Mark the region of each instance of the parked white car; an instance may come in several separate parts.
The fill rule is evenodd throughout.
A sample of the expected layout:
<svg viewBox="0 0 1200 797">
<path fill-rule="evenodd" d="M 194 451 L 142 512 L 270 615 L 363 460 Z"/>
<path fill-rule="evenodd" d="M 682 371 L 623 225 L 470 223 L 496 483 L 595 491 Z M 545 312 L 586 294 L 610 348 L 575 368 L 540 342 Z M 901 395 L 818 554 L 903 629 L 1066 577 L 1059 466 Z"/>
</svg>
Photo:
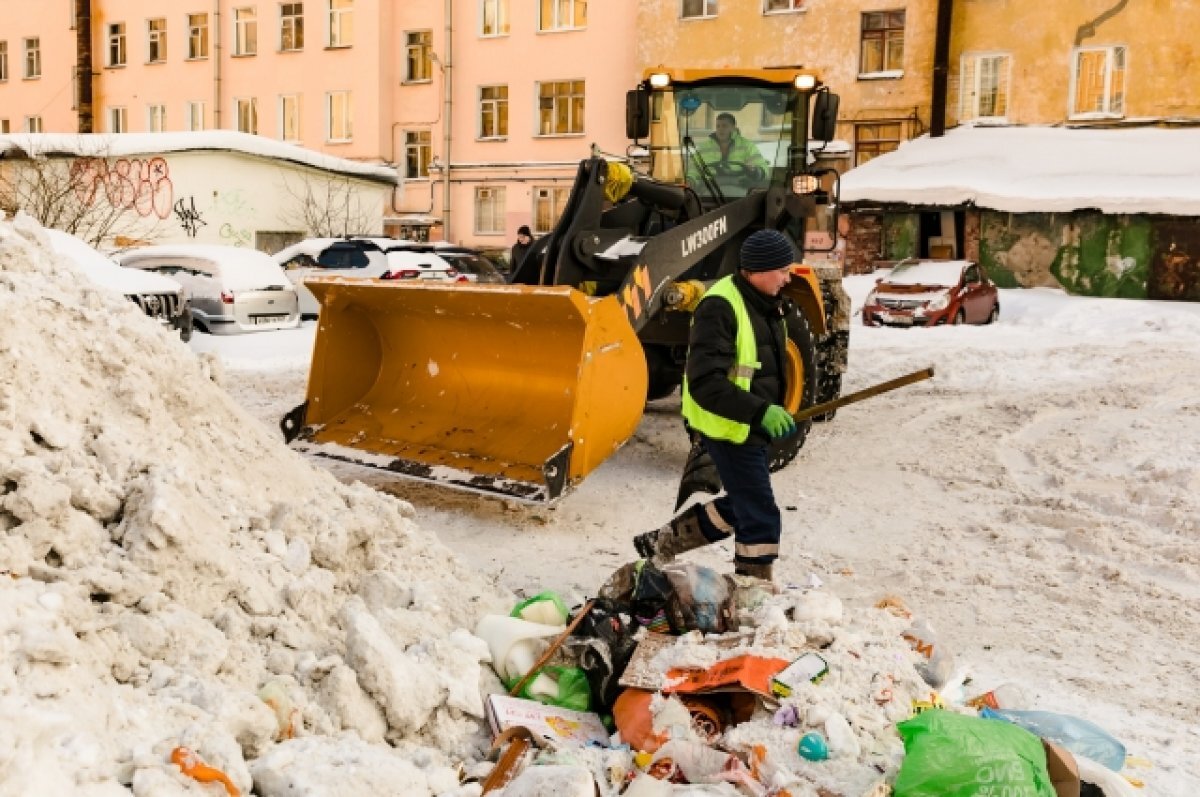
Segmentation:
<svg viewBox="0 0 1200 797">
<path fill-rule="evenodd" d="M 99 286 L 124 296 L 139 306 L 143 312 L 167 326 L 177 329 L 183 341 L 190 340 L 193 328 L 188 293 L 179 282 L 161 275 L 124 267 L 74 235 L 56 229 L 46 229 L 47 234 L 54 250 L 59 256 L 67 258 L 84 272 L 88 279 Z"/>
<path fill-rule="evenodd" d="M 294 328 L 300 324 L 299 300 L 297 292 L 280 267 L 269 255 L 256 250 L 238 247 L 209 245 L 146 246 L 121 253 L 117 258 L 122 265 L 154 272 L 177 280 L 190 292 L 193 321 L 199 330 L 213 334 L 224 334 Z"/>
</svg>

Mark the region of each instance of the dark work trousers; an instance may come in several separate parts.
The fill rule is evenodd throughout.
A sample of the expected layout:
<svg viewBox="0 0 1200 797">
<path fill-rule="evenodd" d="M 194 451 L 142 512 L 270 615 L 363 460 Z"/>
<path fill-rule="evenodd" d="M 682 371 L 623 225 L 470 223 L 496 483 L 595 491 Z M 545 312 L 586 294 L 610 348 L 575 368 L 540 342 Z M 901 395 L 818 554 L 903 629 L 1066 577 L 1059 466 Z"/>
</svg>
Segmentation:
<svg viewBox="0 0 1200 797">
<path fill-rule="evenodd" d="M 771 564 L 778 558 L 781 535 L 781 514 L 774 498 L 770 477 L 767 446 L 741 445 L 702 437 L 702 441 L 718 472 L 726 494 L 706 504 L 698 514 L 702 532 L 711 543 L 733 535 L 735 540 L 735 561 L 751 564 Z"/>
</svg>

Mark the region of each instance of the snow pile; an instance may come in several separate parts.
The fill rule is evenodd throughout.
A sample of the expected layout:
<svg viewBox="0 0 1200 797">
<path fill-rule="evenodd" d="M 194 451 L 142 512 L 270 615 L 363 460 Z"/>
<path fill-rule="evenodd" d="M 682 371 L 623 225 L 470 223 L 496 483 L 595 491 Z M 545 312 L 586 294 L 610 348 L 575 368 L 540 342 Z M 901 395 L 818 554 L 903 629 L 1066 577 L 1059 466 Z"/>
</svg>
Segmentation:
<svg viewBox="0 0 1200 797">
<path fill-rule="evenodd" d="M 247 415 L 214 383 L 212 370 L 126 300 L 89 283 L 72 264 L 56 260 L 40 227 L 21 217 L 0 229 L 0 573 L 0 795 L 210 794 L 168 762 L 171 750 L 182 744 L 228 775 L 239 789 L 262 795 L 400 793 L 419 796 L 455 789 L 458 779 L 450 758 L 471 757 L 482 739 L 480 681 L 487 648 L 467 632 L 481 613 L 506 606 L 444 547 L 412 522 L 412 506 L 358 484 L 344 485 L 285 448 L 271 431 Z"/>
</svg>

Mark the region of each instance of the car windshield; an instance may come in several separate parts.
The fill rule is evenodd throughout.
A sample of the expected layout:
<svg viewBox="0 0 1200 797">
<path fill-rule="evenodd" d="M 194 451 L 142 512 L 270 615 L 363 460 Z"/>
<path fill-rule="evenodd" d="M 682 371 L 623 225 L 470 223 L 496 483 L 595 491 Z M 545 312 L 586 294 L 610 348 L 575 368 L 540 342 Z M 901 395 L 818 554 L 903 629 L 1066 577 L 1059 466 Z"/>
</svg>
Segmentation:
<svg viewBox="0 0 1200 797">
<path fill-rule="evenodd" d="M 969 264 L 965 261 L 923 261 L 898 264 L 884 282 L 897 285 L 932 285 L 952 287 L 959 283 L 964 268 Z"/>
<path fill-rule="evenodd" d="M 438 253 L 440 257 L 448 262 L 461 273 L 471 274 L 478 276 L 496 276 L 500 273 L 490 261 L 478 254 L 461 252 L 443 252 Z"/>
</svg>

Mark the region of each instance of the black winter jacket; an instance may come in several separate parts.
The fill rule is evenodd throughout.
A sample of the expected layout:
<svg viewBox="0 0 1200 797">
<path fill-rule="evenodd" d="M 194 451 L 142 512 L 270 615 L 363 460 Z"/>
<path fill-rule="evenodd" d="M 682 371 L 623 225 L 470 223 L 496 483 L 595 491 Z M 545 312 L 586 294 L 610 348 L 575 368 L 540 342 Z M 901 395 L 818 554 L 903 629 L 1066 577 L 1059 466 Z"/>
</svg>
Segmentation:
<svg viewBox="0 0 1200 797">
<path fill-rule="evenodd" d="M 705 297 L 694 312 L 690 336 L 686 370 L 690 394 L 703 409 L 734 421 L 751 424 L 747 445 L 769 445 L 770 437 L 759 425 L 769 405 L 782 403 L 785 391 L 784 372 L 785 333 L 781 320 L 785 318 L 788 308 L 784 300 L 763 295 L 738 273 L 733 279 L 744 300 L 754 330 L 760 366 L 752 379 L 749 391 L 742 390 L 729 380 L 729 372 L 736 362 L 736 317 L 728 301 L 717 297 Z"/>
</svg>

